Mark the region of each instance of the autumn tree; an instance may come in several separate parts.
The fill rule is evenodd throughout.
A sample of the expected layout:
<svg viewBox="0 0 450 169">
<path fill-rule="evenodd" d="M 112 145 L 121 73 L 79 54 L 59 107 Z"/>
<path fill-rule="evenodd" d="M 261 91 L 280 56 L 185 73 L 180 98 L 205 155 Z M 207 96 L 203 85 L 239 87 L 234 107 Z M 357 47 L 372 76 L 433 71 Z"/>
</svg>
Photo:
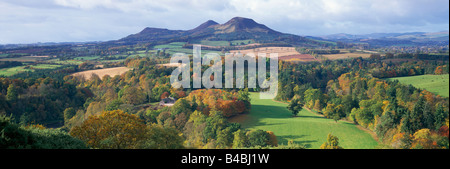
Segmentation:
<svg viewBox="0 0 450 169">
<path fill-rule="evenodd" d="M 340 119 L 345 116 L 345 113 L 343 111 L 343 106 L 341 104 L 337 105 L 333 104 L 328 104 L 324 112 L 324 116 L 331 119 L 335 120 L 336 123 Z"/>
<path fill-rule="evenodd" d="M 147 101 L 146 96 L 141 90 L 135 87 L 127 87 L 125 88 L 124 88 L 122 93 L 121 94 L 121 99 L 124 103 L 128 104 L 137 105 L 145 103 Z"/>
<path fill-rule="evenodd" d="M 412 146 L 411 148 L 416 149 L 431 149 L 435 148 L 435 144 L 433 144 L 433 141 L 431 137 L 431 133 L 429 129 L 421 129 L 414 133 L 413 137 L 413 141 Z"/>
<path fill-rule="evenodd" d="M 83 122 L 81 126 L 75 126 L 70 132 L 71 135 L 85 142 L 89 146 L 93 148 L 112 149 L 127 149 L 138 148 L 137 143 L 145 139 L 146 130 L 146 126 L 143 120 L 139 119 L 136 115 L 132 115 L 119 110 L 114 111 L 107 111 L 98 116 L 91 116 Z"/>
<path fill-rule="evenodd" d="M 216 110 L 222 112 L 222 115 L 228 118 L 229 117 L 234 116 L 240 114 L 249 112 L 249 108 L 251 107 L 250 102 L 249 94 L 245 90 L 238 92 L 228 92 L 223 90 L 217 89 L 202 89 L 196 90 L 191 92 L 185 99 L 192 104 L 191 110 L 195 110 L 197 109 L 202 112 L 206 115 L 209 115 L 211 110 L 215 109 Z"/>
<path fill-rule="evenodd" d="M 228 148 L 232 146 L 233 140 L 233 133 L 231 132 L 231 128 L 227 127 L 227 128 L 218 131 L 216 145 L 217 143 L 217 148 L 222 149 L 224 148 Z"/>
<path fill-rule="evenodd" d="M 162 125 L 156 124 L 150 124 L 147 129 L 147 132 L 145 136 L 146 139 L 142 140 L 140 144 L 139 148 L 146 149 L 179 149 L 183 148 L 183 143 L 184 139 L 176 129 L 171 127 L 163 127 Z"/>
<path fill-rule="evenodd" d="M 398 133 L 394 135 L 392 139 L 391 146 L 396 149 L 409 149 L 411 147 L 412 141 L 412 135 L 404 133 Z"/>
<path fill-rule="evenodd" d="M 273 147 L 277 147 L 278 145 L 278 141 L 276 135 L 275 136 L 274 132 L 270 131 L 266 131 L 268 134 L 269 139 L 268 141 L 268 145 L 269 145 Z"/>
<path fill-rule="evenodd" d="M 438 66 L 437 68 L 436 66 L 435 73 L 437 75 L 439 75 L 443 74 L 443 66 Z"/>
<path fill-rule="evenodd" d="M 304 92 L 304 102 L 306 106 L 307 107 L 311 109 L 318 106 L 322 107 L 322 105 L 317 105 L 317 106 L 314 104 L 321 104 L 325 102 L 322 92 L 318 89 L 309 89 Z M 316 100 L 319 100 L 319 102 L 316 102 Z"/>
<path fill-rule="evenodd" d="M 165 92 L 161 94 L 160 98 L 161 100 L 165 98 L 168 98 L 170 96 L 169 92 Z"/>
<path fill-rule="evenodd" d="M 240 129 L 233 133 L 234 136 L 232 148 L 235 148 L 233 149 L 248 147 L 249 143 L 246 135 L 246 132 Z"/>
<path fill-rule="evenodd" d="M 327 137 L 327 141 L 320 146 L 320 149 L 343 149 L 343 148 L 339 146 L 339 141 L 338 137 L 334 136 L 330 133 L 329 133 Z"/>
<path fill-rule="evenodd" d="M 12 84 L 11 83 L 7 89 L 7 94 L 6 96 L 7 100 L 12 101 L 13 101 L 17 100 L 19 93 L 18 95 L 18 90 L 16 86 Z"/>
</svg>

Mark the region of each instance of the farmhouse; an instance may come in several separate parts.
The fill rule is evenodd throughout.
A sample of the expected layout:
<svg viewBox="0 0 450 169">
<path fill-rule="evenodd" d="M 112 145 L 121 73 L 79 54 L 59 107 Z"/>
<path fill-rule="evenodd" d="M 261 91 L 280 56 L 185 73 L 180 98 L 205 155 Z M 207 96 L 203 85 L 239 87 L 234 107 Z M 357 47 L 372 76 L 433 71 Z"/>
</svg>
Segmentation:
<svg viewBox="0 0 450 169">
<path fill-rule="evenodd" d="M 172 97 L 167 97 L 169 98 L 165 98 L 160 101 L 159 105 L 162 106 L 173 106 L 177 99 L 176 99 Z"/>
</svg>

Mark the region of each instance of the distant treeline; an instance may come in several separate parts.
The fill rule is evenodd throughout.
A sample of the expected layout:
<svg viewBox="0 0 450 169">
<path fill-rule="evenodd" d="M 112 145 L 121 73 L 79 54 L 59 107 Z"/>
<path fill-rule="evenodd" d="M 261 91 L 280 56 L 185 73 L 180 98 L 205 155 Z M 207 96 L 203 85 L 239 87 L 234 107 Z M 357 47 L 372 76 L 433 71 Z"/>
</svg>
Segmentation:
<svg viewBox="0 0 450 169">
<path fill-rule="evenodd" d="M 17 79 L 21 78 L 24 79 L 31 78 L 35 79 L 40 78 L 47 78 L 47 77 L 60 80 L 65 76 L 79 71 L 78 67 L 74 65 L 64 65 L 56 69 L 34 69 L 34 71 L 27 71 L 21 72 L 17 74 L 10 76 L 9 78 L 13 79 Z"/>
<path fill-rule="evenodd" d="M 22 62 L 12 61 L 0 61 L 0 69 L 4 68 L 8 68 L 12 67 L 21 66 L 23 65 Z"/>
<path fill-rule="evenodd" d="M 206 50 L 221 51 L 240 50 L 244 50 L 257 48 L 266 47 L 292 47 L 292 45 L 285 43 L 266 43 L 262 44 L 253 45 L 241 46 L 224 46 L 212 47 L 202 46 L 201 50 Z M 183 45 L 183 49 L 184 48 L 192 49 L 194 44 L 187 44 Z"/>
<path fill-rule="evenodd" d="M 339 54 L 340 52 L 340 50 L 330 49 L 313 49 L 301 48 L 297 48 L 297 51 L 302 54 Z"/>
<path fill-rule="evenodd" d="M 449 60 L 449 55 L 441 54 L 415 54 L 408 53 L 404 54 L 399 54 L 395 57 L 400 58 L 412 58 L 422 60 Z"/>
</svg>

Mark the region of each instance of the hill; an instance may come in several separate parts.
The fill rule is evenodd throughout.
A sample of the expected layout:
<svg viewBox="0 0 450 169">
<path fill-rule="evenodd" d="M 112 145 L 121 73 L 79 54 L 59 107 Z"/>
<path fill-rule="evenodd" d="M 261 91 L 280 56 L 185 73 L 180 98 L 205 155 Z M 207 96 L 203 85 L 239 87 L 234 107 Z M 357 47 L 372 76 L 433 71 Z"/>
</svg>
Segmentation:
<svg viewBox="0 0 450 169">
<path fill-rule="evenodd" d="M 308 46 L 320 45 L 321 43 L 301 36 L 283 33 L 274 30 L 262 24 L 258 23 L 252 19 L 240 17 L 235 17 L 223 24 L 220 24 L 212 20 L 209 20 L 195 28 L 190 30 L 172 30 L 161 28 L 152 28 L 148 27 L 138 33 L 130 35 L 118 40 L 106 42 L 103 44 L 129 45 L 142 44 L 148 44 L 152 45 L 165 44 L 173 42 L 195 42 L 204 40 L 217 41 L 223 41 L 244 40 L 251 39 L 258 43 L 280 43 L 284 44 Z"/>
</svg>

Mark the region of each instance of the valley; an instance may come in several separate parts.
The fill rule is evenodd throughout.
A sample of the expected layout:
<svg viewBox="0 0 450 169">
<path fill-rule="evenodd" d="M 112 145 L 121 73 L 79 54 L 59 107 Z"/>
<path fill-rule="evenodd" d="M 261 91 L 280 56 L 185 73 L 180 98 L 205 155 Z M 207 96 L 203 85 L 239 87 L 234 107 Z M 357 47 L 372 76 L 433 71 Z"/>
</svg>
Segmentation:
<svg viewBox="0 0 450 169">
<path fill-rule="evenodd" d="M 250 18 L 234 17 L 223 23 L 209 20 L 192 29 L 186 30 L 147 27 L 136 33 L 114 40 L 106 41 L 8 45 L 0 45 L 0 122 L 11 129 L 9 134 L 0 136 L 4 141 L 1 146 L 12 148 L 32 147 L 39 148 L 146 149 L 354 149 L 448 149 L 448 87 L 449 59 L 448 32 L 356 35 L 342 34 L 318 37 L 297 35 L 279 32 Z M 221 89 L 193 88 L 174 88 L 170 82 L 171 73 L 182 64 L 169 62 L 175 53 L 186 53 L 192 66 L 193 45 L 201 45 L 202 54 L 215 53 L 221 56 L 222 62 L 226 54 L 278 54 L 277 94 L 274 100 L 261 100 L 257 93 L 267 90 L 259 85 L 249 89 L 247 80 L 244 88 Z M 8 141 L 10 135 L 20 135 L 21 141 Z M 207 71 L 208 65 L 202 65 L 201 73 Z M 193 69 L 189 69 L 189 75 L 195 76 Z M 243 78 L 248 80 L 248 70 Z"/>
</svg>

